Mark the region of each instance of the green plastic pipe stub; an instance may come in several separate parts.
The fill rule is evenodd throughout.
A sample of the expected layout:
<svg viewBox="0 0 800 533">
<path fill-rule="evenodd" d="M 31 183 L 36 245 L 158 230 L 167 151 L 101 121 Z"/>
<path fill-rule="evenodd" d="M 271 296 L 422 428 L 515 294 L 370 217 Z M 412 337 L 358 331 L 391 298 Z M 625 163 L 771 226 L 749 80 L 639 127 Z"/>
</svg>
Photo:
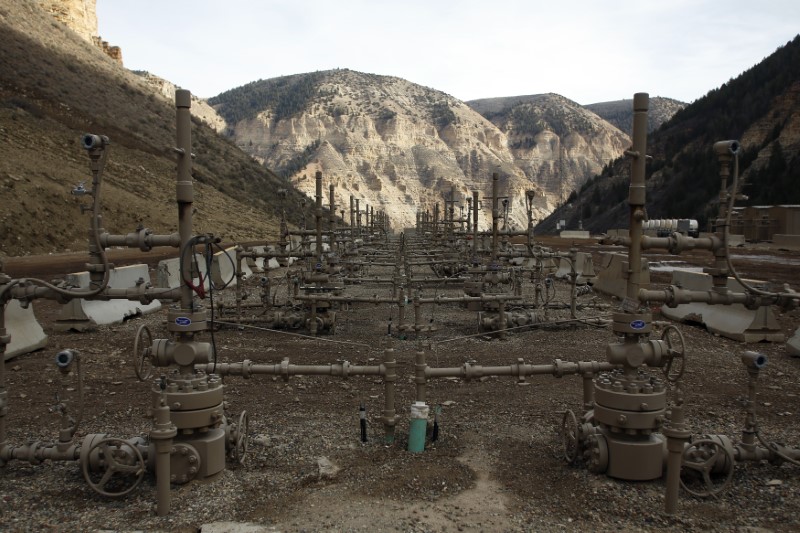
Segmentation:
<svg viewBox="0 0 800 533">
<path fill-rule="evenodd" d="M 425 445 L 427 426 L 427 420 L 429 412 L 429 407 L 423 402 L 415 402 L 411 407 L 411 416 L 408 443 L 408 451 L 414 453 L 419 453 L 424 451 Z"/>
</svg>

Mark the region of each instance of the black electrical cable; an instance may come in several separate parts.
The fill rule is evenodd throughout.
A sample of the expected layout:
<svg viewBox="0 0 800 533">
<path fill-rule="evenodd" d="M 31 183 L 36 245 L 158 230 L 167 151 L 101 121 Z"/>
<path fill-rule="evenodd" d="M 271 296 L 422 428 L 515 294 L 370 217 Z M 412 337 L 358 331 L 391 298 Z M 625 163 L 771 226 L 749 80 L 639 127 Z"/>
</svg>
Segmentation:
<svg viewBox="0 0 800 533">
<path fill-rule="evenodd" d="M 217 359 L 217 352 L 215 336 L 215 324 L 214 301 L 213 296 L 215 287 L 211 278 L 209 279 L 210 323 L 210 333 L 212 348 L 212 354 L 213 362 L 212 373 L 216 373 Z M 205 249 L 206 273 L 210 272 L 211 264 L 213 261 L 213 250 L 212 245 L 207 243 Z"/>
</svg>

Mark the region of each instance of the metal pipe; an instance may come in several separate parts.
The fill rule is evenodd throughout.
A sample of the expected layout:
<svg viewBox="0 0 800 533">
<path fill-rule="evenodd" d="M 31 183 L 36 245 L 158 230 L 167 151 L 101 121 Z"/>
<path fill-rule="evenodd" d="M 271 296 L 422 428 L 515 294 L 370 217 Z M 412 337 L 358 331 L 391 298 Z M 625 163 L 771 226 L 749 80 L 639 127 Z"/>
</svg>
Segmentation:
<svg viewBox="0 0 800 533">
<path fill-rule="evenodd" d="M 498 260 L 498 230 L 499 210 L 498 205 L 499 187 L 498 174 L 493 172 L 492 177 L 492 238 L 491 259 L 493 263 Z"/>
<path fill-rule="evenodd" d="M 332 182 L 329 186 L 329 229 L 332 233 L 336 231 L 336 207 L 334 191 L 334 186 Z"/>
<path fill-rule="evenodd" d="M 277 364 L 255 364 L 248 360 L 238 363 L 216 363 L 216 374 L 222 376 L 226 375 L 248 377 L 255 375 L 273 375 L 282 376 L 285 380 L 294 375 L 326 375 L 346 378 L 350 376 L 360 375 L 364 376 L 381 375 L 381 366 L 366 366 L 352 365 L 346 361 L 324 365 L 298 365 L 290 364 L 288 358 L 284 358 L 282 362 Z M 214 370 L 214 363 L 195 365 L 195 369 L 210 373 Z"/>
<path fill-rule="evenodd" d="M 426 378 L 432 378 L 455 377 L 469 380 L 490 376 L 513 376 L 519 378 L 535 375 L 552 375 L 556 377 L 567 375 L 602 372 L 611 370 L 618 366 L 610 363 L 593 361 L 572 363 L 563 361 L 557 359 L 553 364 L 547 364 L 533 365 L 520 363 L 504 366 L 485 366 L 466 363 L 460 367 L 444 367 L 436 368 L 426 367 L 425 372 Z"/>
<path fill-rule="evenodd" d="M 426 403 L 427 364 L 425 351 L 420 347 L 416 352 L 415 359 L 415 378 L 416 388 L 415 401 Z"/>
<path fill-rule="evenodd" d="M 192 166 L 191 155 L 191 94 L 189 90 L 178 89 L 175 96 L 176 110 L 176 140 L 177 166 L 176 197 L 178 205 L 179 226 L 178 231 L 180 238 L 181 250 L 188 246 L 192 235 L 193 187 L 191 171 Z M 193 291 L 187 284 L 182 282 L 180 286 L 182 309 L 191 309 L 193 304 Z M 184 261 L 181 270 L 181 280 L 192 279 L 191 261 Z"/>
<path fill-rule="evenodd" d="M 384 396 L 385 401 L 382 421 L 384 425 L 385 438 L 385 442 L 389 444 L 393 443 L 395 438 L 395 429 L 398 418 L 395 406 L 395 383 L 397 379 L 396 368 L 396 361 L 393 349 L 389 348 L 384 351 L 383 356 Z"/>
<path fill-rule="evenodd" d="M 632 150 L 626 153 L 633 158 L 628 202 L 630 206 L 629 231 L 630 240 L 629 253 L 629 273 L 627 285 L 627 298 L 638 302 L 641 285 L 641 276 L 640 267 L 642 254 L 641 245 L 641 240 L 643 232 L 642 223 L 645 216 L 645 174 L 647 139 L 647 115 L 649 104 L 649 95 L 645 93 L 635 93 L 633 101 L 634 114 L 633 121 L 633 143 Z"/>
<path fill-rule="evenodd" d="M 171 423 L 169 407 L 166 402 L 166 396 L 163 389 L 159 400 L 159 404 L 154 410 L 154 426 L 150 433 L 151 440 L 154 444 L 155 456 L 155 467 L 157 490 L 157 516 L 164 516 L 168 514 L 170 509 L 171 453 L 173 439 L 177 434 L 177 427 Z"/>
<path fill-rule="evenodd" d="M 0 454 L 7 448 L 6 419 L 8 411 L 8 395 L 5 384 L 5 355 L 6 347 L 10 342 L 10 336 L 5 327 L 5 313 L 7 301 L 0 298 Z M 0 467 L 6 463 L 0 455 Z M 0 274 L 2 274 L 2 260 L 0 260 Z"/>
<path fill-rule="evenodd" d="M 315 221 L 316 243 L 316 254 L 317 262 L 321 262 L 323 257 L 322 246 L 322 172 L 317 170 L 315 177 L 316 183 L 315 208 Z"/>
</svg>

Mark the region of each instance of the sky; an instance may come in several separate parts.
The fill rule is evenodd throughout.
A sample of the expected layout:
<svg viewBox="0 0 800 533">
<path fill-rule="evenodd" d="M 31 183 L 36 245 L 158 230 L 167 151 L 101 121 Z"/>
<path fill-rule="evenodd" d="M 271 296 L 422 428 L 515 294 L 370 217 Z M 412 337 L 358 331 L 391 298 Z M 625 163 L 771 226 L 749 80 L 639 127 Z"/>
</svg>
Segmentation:
<svg viewBox="0 0 800 533">
<path fill-rule="evenodd" d="M 127 69 L 146 70 L 206 98 L 259 79 L 338 68 L 395 76 L 445 92 L 461 100 L 555 92 L 583 105 L 632 97 L 637 91 L 692 102 L 761 61 L 800 32 L 800 0 L 548 0 L 225 0 L 96 0 L 100 36 L 121 49 Z"/>
</svg>

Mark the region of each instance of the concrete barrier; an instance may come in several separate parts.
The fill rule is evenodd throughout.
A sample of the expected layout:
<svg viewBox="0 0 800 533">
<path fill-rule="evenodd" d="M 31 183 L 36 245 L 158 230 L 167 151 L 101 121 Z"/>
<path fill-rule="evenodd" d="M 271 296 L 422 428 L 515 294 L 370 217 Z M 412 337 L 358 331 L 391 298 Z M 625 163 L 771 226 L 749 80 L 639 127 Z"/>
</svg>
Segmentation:
<svg viewBox="0 0 800 533">
<path fill-rule="evenodd" d="M 774 342 L 784 342 L 785 337 L 770 307 L 761 307 L 752 311 L 741 304 L 726 306 L 701 303 L 690 303 L 671 308 L 664 305 L 661 309 L 662 314 L 668 318 L 683 322 L 697 322 L 703 324 L 711 332 L 741 342 L 750 343 L 763 341 Z M 672 274 L 672 284 L 688 290 L 707 291 L 712 288 L 712 278 L 707 274 L 677 269 Z M 743 287 L 733 278 L 728 278 L 727 288 L 734 292 L 744 292 Z M 746 280 L 748 284 L 758 287 L 765 284 L 759 281 Z"/>
<path fill-rule="evenodd" d="M 256 258 L 246 257 L 247 265 L 253 273 L 260 273 L 264 272 L 264 257 L 254 257 Z M 267 246 L 253 246 L 246 249 L 257 253 L 263 253 L 267 251 Z"/>
<path fill-rule="evenodd" d="M 623 299 L 627 296 L 627 284 L 629 265 L 627 254 L 615 253 L 601 253 L 601 267 L 596 278 L 593 282 L 593 289 L 604 294 Z M 649 287 L 650 279 L 649 263 L 645 258 L 641 258 L 640 273 L 640 279 L 643 288 Z"/>
<path fill-rule="evenodd" d="M 580 284 L 591 283 L 596 276 L 592 260 L 591 254 L 584 252 L 577 252 L 575 259 L 575 270 L 578 275 L 575 283 Z M 555 274 L 556 279 L 570 279 L 570 275 L 572 270 L 570 260 L 563 258 L 558 258 L 559 266 Z"/>
<path fill-rule="evenodd" d="M 96 326 L 120 323 L 129 318 L 158 311 L 161 307 L 160 301 L 156 300 L 146 305 L 137 301 L 127 300 L 112 300 L 106 301 L 78 299 L 74 299 L 62 306 L 54 325 L 55 331 L 65 331 L 69 330 L 84 331 L 95 328 Z M 111 269 L 108 287 L 113 288 L 131 288 L 150 281 L 147 265 L 139 264 Z M 73 286 L 84 289 L 89 288 L 90 278 L 88 271 L 66 275 L 66 279 Z"/>
<path fill-rule="evenodd" d="M 610 229 L 605 233 L 610 237 L 629 237 L 629 229 L 625 228 L 626 229 Z"/>
<path fill-rule="evenodd" d="M 48 337 L 34 315 L 33 304 L 30 304 L 27 308 L 23 308 L 19 301 L 11 299 L 5 307 L 5 327 L 10 338 L 10 343 L 6 347 L 4 356 L 5 360 L 41 349 L 47 345 Z"/>
<path fill-rule="evenodd" d="M 786 342 L 786 349 L 788 354 L 795 357 L 800 357 L 800 328 L 798 328 L 790 339 Z"/>
<path fill-rule="evenodd" d="M 800 235 L 775 234 L 772 241 L 775 246 L 782 250 L 795 251 L 800 251 Z"/>
<path fill-rule="evenodd" d="M 181 286 L 180 271 L 180 258 L 164 259 L 158 263 L 156 281 L 156 287 L 163 288 L 175 288 Z M 204 278 L 204 288 L 208 291 L 210 282 L 207 273 L 205 258 L 200 254 L 195 254 L 197 268 Z M 199 284 L 199 278 L 196 277 L 192 280 L 195 285 Z"/>
<path fill-rule="evenodd" d="M 231 247 L 214 254 L 211 266 L 211 279 L 218 290 L 224 287 L 235 287 L 237 283 L 235 261 L 236 263 L 236 256 L 235 247 Z M 242 271 L 246 278 L 252 276 L 252 272 L 244 260 L 242 266 Z"/>
<path fill-rule="evenodd" d="M 587 239 L 591 238 L 589 231 L 579 230 L 565 230 L 560 232 L 559 237 L 566 239 Z"/>
</svg>

